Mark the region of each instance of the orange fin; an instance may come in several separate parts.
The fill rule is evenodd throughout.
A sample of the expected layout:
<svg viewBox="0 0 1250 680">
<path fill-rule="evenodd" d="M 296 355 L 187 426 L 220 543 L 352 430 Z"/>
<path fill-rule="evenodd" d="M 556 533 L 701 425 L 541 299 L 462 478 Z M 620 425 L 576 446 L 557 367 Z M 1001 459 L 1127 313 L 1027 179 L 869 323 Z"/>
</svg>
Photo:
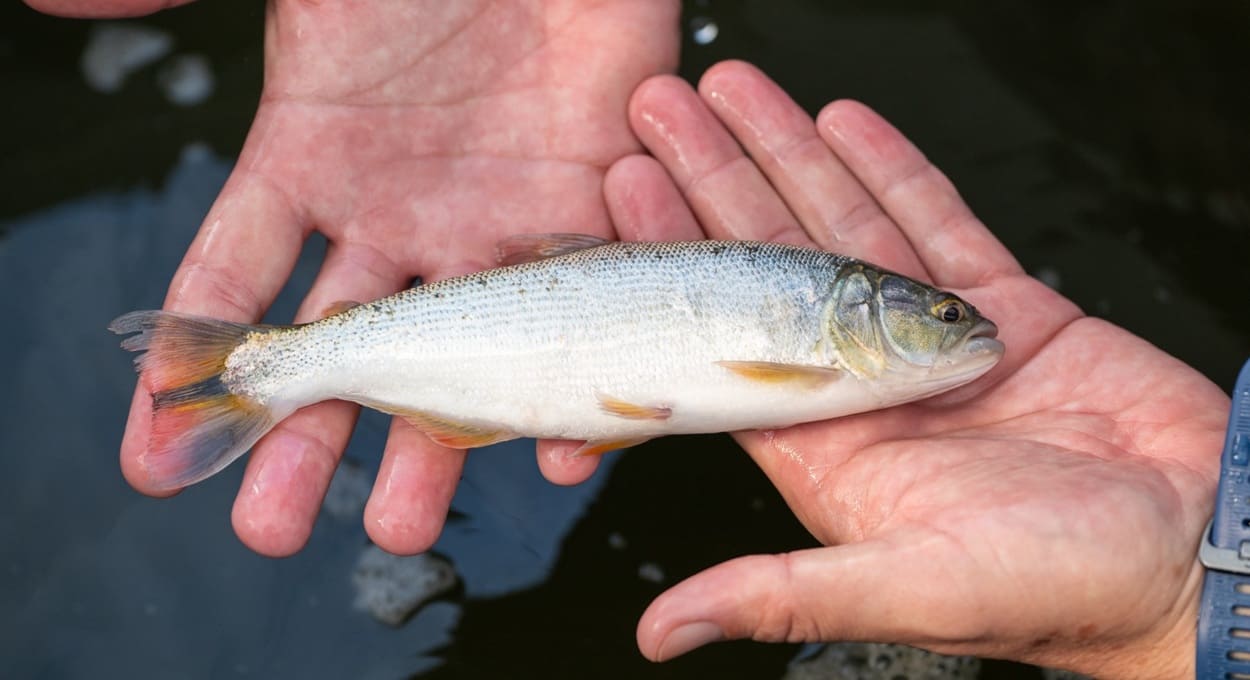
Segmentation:
<svg viewBox="0 0 1250 680">
<path fill-rule="evenodd" d="M 452 448 L 462 449 L 477 448 L 517 438 L 517 434 L 504 430 L 497 430 L 475 424 L 460 422 L 440 416 L 418 411 L 405 411 L 399 412 L 385 409 L 402 417 L 438 444 Z"/>
<path fill-rule="evenodd" d="M 277 423 L 273 413 L 263 405 L 233 392 L 221 380 L 227 358 L 252 332 L 263 332 L 261 327 L 163 311 L 138 311 L 116 318 L 108 327 L 117 334 L 133 334 L 122 342 L 123 349 L 144 352 L 135 360 L 142 380 L 152 394 L 151 428 L 147 446 L 139 461 L 147 473 L 150 490 L 170 490 L 187 486 L 211 476 L 247 451 L 256 441 Z"/>
<path fill-rule="evenodd" d="M 718 361 L 717 364 L 747 379 L 766 384 L 792 384 L 814 388 L 819 387 L 839 379 L 845 374 L 837 368 L 754 361 Z"/>
<path fill-rule="evenodd" d="M 672 416 L 672 409 L 668 407 L 646 406 L 628 402 L 598 393 L 597 397 L 601 409 L 609 414 L 628 419 L 643 420 L 666 420 Z"/>
<path fill-rule="evenodd" d="M 610 451 L 628 448 L 639 445 L 649 440 L 647 437 L 629 439 L 613 440 L 587 441 L 570 455 L 577 457 L 601 455 Z"/>
<path fill-rule="evenodd" d="M 549 258 L 610 243 L 607 239 L 586 234 L 564 233 L 549 233 L 547 234 L 524 234 L 508 237 L 498 242 L 496 247 L 497 261 L 502 266 L 521 264 Z"/>
<path fill-rule="evenodd" d="M 324 318 L 340 314 L 360 305 L 361 303 L 351 300 L 339 300 L 328 305 L 321 313 L 321 318 Z"/>
</svg>

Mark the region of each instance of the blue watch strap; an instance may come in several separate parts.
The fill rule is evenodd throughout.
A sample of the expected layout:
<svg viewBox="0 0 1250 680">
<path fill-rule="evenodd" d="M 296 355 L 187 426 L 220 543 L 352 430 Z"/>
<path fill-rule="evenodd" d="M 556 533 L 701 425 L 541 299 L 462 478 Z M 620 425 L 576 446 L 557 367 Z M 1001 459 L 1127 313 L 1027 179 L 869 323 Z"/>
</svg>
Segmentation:
<svg viewBox="0 0 1250 680">
<path fill-rule="evenodd" d="M 1250 360 L 1241 369 L 1233 394 L 1227 434 L 1221 459 L 1221 472 L 1213 519 L 1204 536 L 1199 558 L 1207 568 L 1204 581 L 1197 636 L 1196 678 L 1250 678 Z"/>
</svg>

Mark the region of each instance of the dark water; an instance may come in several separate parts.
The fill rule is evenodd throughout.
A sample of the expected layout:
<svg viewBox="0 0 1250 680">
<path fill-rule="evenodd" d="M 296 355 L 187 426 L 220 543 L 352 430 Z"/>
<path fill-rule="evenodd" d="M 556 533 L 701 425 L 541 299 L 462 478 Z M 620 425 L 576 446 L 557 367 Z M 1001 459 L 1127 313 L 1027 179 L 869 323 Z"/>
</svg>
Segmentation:
<svg viewBox="0 0 1250 680">
<path fill-rule="evenodd" d="M 210 677 L 395 678 L 424 673 L 434 677 L 781 677 L 797 646 L 725 643 L 658 667 L 642 660 L 634 647 L 633 626 L 649 600 L 674 581 L 734 555 L 799 548 L 812 543 L 762 477 L 726 437 L 668 439 L 610 459 L 591 483 L 565 490 L 541 481 L 527 445 L 501 446 L 472 455 L 438 551 L 455 565 L 463 586 L 393 630 L 353 608 L 352 568 L 366 540 L 358 517 L 322 516 L 306 550 L 284 561 L 257 557 L 234 539 L 228 517 L 241 465 L 166 502 L 139 497 L 122 482 L 115 460 L 134 374 L 104 325 L 120 311 L 158 305 L 173 269 L 226 175 L 245 134 L 260 82 L 261 8 L 226 2 L 205 2 L 141 21 L 175 36 L 174 53 L 208 54 L 217 87 L 197 106 L 173 107 L 161 93 L 154 65 L 135 72 L 116 95 L 88 90 L 77 65 L 92 24 L 44 17 L 11 3 L 0 9 L 0 123 L 0 289 L 6 294 L 0 330 L 0 576 L 0 677 Z M 720 29 L 714 42 L 699 46 L 687 34 L 682 73 L 691 79 L 716 60 L 735 56 L 759 63 L 811 111 L 836 97 L 857 97 L 880 109 L 947 171 L 971 205 L 1026 264 L 1088 310 L 1137 332 L 1228 386 L 1250 347 L 1245 259 L 1250 252 L 1250 92 L 1245 85 L 1250 4 L 1138 2 L 956 2 L 937 12 L 917 2 L 708 2 L 689 2 L 685 19 L 708 18 Z M 347 456 L 368 473 L 376 467 L 386 421 L 366 417 Z M 312 243 L 271 317 L 288 319 L 319 263 L 321 243 Z M 1023 667 L 991 663 L 985 677 L 1029 676 Z"/>
</svg>

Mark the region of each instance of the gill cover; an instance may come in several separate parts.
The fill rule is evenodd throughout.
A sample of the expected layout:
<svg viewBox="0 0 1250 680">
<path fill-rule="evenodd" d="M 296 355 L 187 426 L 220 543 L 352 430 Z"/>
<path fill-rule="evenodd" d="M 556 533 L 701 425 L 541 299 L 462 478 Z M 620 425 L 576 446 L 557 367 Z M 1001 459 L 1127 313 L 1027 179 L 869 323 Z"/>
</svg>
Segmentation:
<svg viewBox="0 0 1250 680">
<path fill-rule="evenodd" d="M 826 339 L 836 350 L 839 365 L 861 378 L 871 379 L 879 376 L 886 366 L 886 359 L 877 321 L 875 276 L 871 277 L 861 264 L 846 270 L 835 282 L 827 314 L 825 328 L 828 335 Z"/>
<path fill-rule="evenodd" d="M 960 351 L 970 333 L 988 323 L 971 307 L 955 296 L 904 276 L 878 270 L 861 262 L 846 270 L 836 281 L 826 315 L 826 339 L 835 348 L 838 364 L 863 379 L 879 378 L 885 371 L 914 367 L 930 370 L 944 357 Z"/>
</svg>

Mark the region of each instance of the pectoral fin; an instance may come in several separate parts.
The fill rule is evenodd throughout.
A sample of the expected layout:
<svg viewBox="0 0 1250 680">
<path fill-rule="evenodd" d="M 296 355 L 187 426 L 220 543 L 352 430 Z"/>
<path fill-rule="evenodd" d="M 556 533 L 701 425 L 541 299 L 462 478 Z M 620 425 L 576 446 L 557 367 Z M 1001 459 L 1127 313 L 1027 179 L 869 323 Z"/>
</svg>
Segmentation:
<svg viewBox="0 0 1250 680">
<path fill-rule="evenodd" d="M 588 441 L 572 453 L 571 455 L 576 457 L 601 455 L 610 451 L 628 448 L 639 445 L 650 439 L 644 437 L 631 439 L 613 440 Z"/>
<path fill-rule="evenodd" d="M 596 396 L 603 411 L 622 418 L 640 420 L 666 420 L 672 416 L 672 408 L 663 406 L 649 406 L 636 404 L 598 393 Z"/>
<path fill-rule="evenodd" d="M 747 361 L 720 361 L 716 363 L 742 377 L 759 383 L 776 385 L 787 384 L 811 388 L 818 388 L 841 378 L 845 373 L 837 368 L 767 362 Z"/>
<path fill-rule="evenodd" d="M 497 262 L 503 266 L 520 264 L 549 258 L 610 243 L 607 239 L 585 234 L 567 233 L 549 233 L 547 234 L 524 234 L 512 236 L 499 241 L 496 246 Z"/>
</svg>

